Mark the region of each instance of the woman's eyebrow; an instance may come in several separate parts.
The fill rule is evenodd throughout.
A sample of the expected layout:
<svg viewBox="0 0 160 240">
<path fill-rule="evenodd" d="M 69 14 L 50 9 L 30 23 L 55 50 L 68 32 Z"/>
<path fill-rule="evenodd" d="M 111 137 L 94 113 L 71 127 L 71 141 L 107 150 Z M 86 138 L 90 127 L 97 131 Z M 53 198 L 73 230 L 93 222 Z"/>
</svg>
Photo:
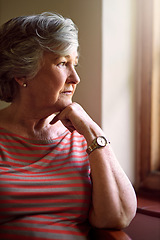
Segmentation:
<svg viewBox="0 0 160 240">
<path fill-rule="evenodd" d="M 71 56 L 69 55 L 67 55 L 63 57 L 67 58 L 71 58 Z M 79 58 L 78 54 L 75 59 L 78 60 Z"/>
<path fill-rule="evenodd" d="M 71 59 L 71 55 L 68 55 L 64 56 L 55 56 L 53 60 L 55 61 L 63 59 L 70 60 Z M 79 58 L 78 54 L 75 58 L 75 62 L 78 63 L 79 59 Z"/>
</svg>

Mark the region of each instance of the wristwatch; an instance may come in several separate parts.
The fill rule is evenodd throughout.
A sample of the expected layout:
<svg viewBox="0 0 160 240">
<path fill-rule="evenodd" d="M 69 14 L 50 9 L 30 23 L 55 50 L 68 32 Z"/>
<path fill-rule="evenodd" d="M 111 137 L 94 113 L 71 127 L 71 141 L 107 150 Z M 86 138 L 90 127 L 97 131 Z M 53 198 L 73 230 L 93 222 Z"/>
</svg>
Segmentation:
<svg viewBox="0 0 160 240">
<path fill-rule="evenodd" d="M 86 152 L 89 154 L 95 150 L 95 149 L 99 148 L 104 147 L 108 144 L 110 144 L 110 142 L 103 136 L 99 136 L 97 137 L 93 140 L 91 145 L 87 148 Z"/>
</svg>

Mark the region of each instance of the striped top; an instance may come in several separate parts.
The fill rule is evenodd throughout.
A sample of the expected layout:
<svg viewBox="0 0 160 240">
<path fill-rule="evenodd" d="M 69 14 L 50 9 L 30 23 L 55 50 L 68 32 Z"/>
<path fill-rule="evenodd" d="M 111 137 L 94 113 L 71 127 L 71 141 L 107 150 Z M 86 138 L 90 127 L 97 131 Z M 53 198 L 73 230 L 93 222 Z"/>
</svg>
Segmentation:
<svg viewBox="0 0 160 240">
<path fill-rule="evenodd" d="M 88 157 L 86 153 L 86 142 L 83 136 L 79 134 L 75 131 L 71 134 L 67 129 L 63 134 L 56 138 L 48 141 L 40 140 L 31 140 L 23 138 L 4 129 L 0 128 L 0 240 L 6 240 L 10 239 L 15 240 L 70 240 L 86 240 L 89 228 L 88 220 L 88 215 L 91 199 L 91 183 Z"/>
</svg>

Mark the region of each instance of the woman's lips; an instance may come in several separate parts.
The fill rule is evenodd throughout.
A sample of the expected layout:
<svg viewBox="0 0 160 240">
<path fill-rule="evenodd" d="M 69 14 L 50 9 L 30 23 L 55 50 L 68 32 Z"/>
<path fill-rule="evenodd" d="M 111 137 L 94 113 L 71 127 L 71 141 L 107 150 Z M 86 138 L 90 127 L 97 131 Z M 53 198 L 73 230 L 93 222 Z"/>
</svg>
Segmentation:
<svg viewBox="0 0 160 240">
<path fill-rule="evenodd" d="M 73 94 L 73 89 L 66 89 L 61 92 L 63 94 Z"/>
<path fill-rule="evenodd" d="M 72 92 L 74 91 L 63 91 L 62 94 L 69 94 L 69 95 L 74 93 Z"/>
</svg>

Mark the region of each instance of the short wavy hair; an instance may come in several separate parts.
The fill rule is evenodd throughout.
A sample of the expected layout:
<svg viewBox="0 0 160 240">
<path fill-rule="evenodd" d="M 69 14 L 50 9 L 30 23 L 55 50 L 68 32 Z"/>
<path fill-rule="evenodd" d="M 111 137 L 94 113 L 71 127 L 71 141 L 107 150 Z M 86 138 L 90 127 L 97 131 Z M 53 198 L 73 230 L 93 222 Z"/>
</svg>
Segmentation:
<svg viewBox="0 0 160 240">
<path fill-rule="evenodd" d="M 61 56 L 67 55 L 72 47 L 79 47 L 78 38 L 78 30 L 76 26 L 71 19 L 62 17 L 61 15 L 55 13 L 46 12 L 37 15 L 25 16 L 17 17 L 10 20 L 4 24 L 0 27 L 0 99 L 7 102 L 12 102 L 16 95 L 18 90 L 18 85 L 14 78 L 17 77 L 23 77 L 30 78 L 34 77 L 37 73 L 39 71 L 44 51 L 49 51 Z"/>
</svg>

